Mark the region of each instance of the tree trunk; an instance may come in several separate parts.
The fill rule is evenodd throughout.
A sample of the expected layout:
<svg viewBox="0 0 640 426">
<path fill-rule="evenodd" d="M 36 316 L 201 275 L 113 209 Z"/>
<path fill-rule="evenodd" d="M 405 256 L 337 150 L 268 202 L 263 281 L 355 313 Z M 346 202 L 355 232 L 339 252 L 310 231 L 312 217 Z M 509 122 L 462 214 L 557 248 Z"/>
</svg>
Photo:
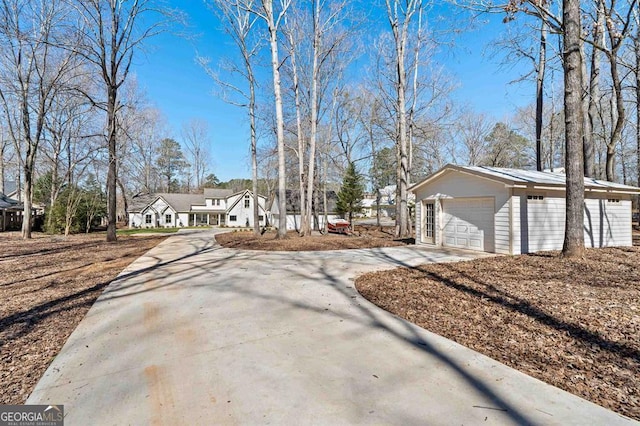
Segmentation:
<svg viewBox="0 0 640 426">
<path fill-rule="evenodd" d="M 636 63 L 635 66 L 635 77 L 636 113 L 636 157 L 637 165 L 636 163 L 637 184 L 640 188 L 640 25 L 637 29 L 636 39 L 634 40 L 635 56 Z M 639 213 L 640 211 L 640 195 L 637 196 L 637 207 Z"/>
<path fill-rule="evenodd" d="M 33 180 L 33 169 L 35 161 L 35 151 L 28 149 L 24 170 L 24 196 L 23 203 L 24 207 L 23 212 L 22 235 L 23 239 L 32 239 L 32 202 Z"/>
<path fill-rule="evenodd" d="M 109 86 L 108 91 L 107 113 L 108 143 L 108 162 L 107 185 L 107 225 L 106 242 L 114 242 L 117 240 L 116 231 L 116 224 L 117 220 L 116 213 L 117 204 L 116 189 L 116 132 L 116 113 L 117 89 Z"/>
<path fill-rule="evenodd" d="M 580 47 L 581 43 L 580 0 L 563 0 L 564 46 L 564 84 L 565 130 L 566 150 L 565 159 L 566 181 L 566 212 L 565 233 L 562 254 L 566 257 L 574 257 L 581 256 L 584 250 L 584 215 L 583 211 L 584 197 L 584 165 L 582 155 L 584 115 L 582 109 L 582 92 L 583 88 L 581 56 Z"/>
<path fill-rule="evenodd" d="M 3 194 L 5 193 L 5 162 L 4 160 L 6 145 L 4 138 L 4 134 L 0 133 L 0 193 Z"/>
<path fill-rule="evenodd" d="M 306 204 L 309 211 L 313 205 L 316 147 L 317 130 L 318 120 L 318 81 L 320 72 L 318 63 L 319 51 L 321 47 L 321 32 L 319 19 L 320 15 L 321 5 L 319 0 L 314 0 L 313 32 L 312 67 L 311 94 L 310 104 L 311 114 L 308 167 L 307 192 L 307 197 Z M 307 227 L 306 231 L 303 235 L 307 236 L 311 235 L 311 227 Z"/>
<path fill-rule="evenodd" d="M 327 163 L 325 158 L 323 164 L 323 205 L 324 215 L 323 226 L 322 228 L 325 235 L 328 233 L 328 208 L 327 185 Z"/>
<path fill-rule="evenodd" d="M 621 45 L 621 40 L 619 39 L 618 30 L 610 17 L 606 16 L 605 18 L 611 49 L 607 54 L 609 60 L 612 85 L 615 102 L 615 123 L 613 123 L 613 128 L 610 139 L 607 143 L 606 170 L 606 180 L 613 182 L 615 178 L 615 170 L 614 169 L 616 144 L 620 141 L 625 120 L 624 95 L 618 68 L 618 51 Z"/>
<path fill-rule="evenodd" d="M 588 101 L 588 119 L 586 125 L 587 132 L 584 136 L 584 145 L 583 150 L 584 160 L 584 172 L 586 177 L 595 177 L 594 132 L 598 125 L 598 109 L 597 104 L 600 98 L 599 88 L 600 78 L 600 61 L 601 53 L 596 47 L 592 47 L 591 57 L 589 90 Z M 604 18 L 603 5 L 602 1 L 598 0 L 596 14 L 596 23 L 593 36 L 596 43 L 600 43 L 603 33 Z"/>
<path fill-rule="evenodd" d="M 622 131 L 624 126 L 625 117 L 624 100 L 622 85 L 618 72 L 617 55 L 612 55 L 610 59 L 611 64 L 610 68 L 615 98 L 615 122 L 613 125 L 613 129 L 610 140 L 607 141 L 606 164 L 605 173 L 606 171 L 606 180 L 613 182 L 615 179 L 615 161 L 616 147 L 621 138 Z"/>
<path fill-rule="evenodd" d="M 280 215 L 277 234 L 278 238 L 285 238 L 287 234 L 286 223 L 286 176 L 285 161 L 284 138 L 284 122 L 280 79 L 278 46 L 277 33 L 278 29 L 274 18 L 273 9 L 273 0 L 263 0 L 270 39 L 271 61 L 273 76 L 274 92 L 276 115 L 276 127 L 278 159 L 278 199 Z"/>
<path fill-rule="evenodd" d="M 129 215 L 128 208 L 128 200 L 125 188 L 120 178 L 118 176 L 116 180 L 117 181 L 117 185 L 120 189 L 123 201 L 123 207 L 125 215 L 124 221 L 128 224 Z"/>
<path fill-rule="evenodd" d="M 546 64 L 546 44 L 547 32 L 546 23 L 542 20 L 540 32 L 540 46 L 536 84 L 536 121 L 535 125 L 536 139 L 536 167 L 538 171 L 542 171 L 544 169 L 543 165 L 542 154 L 543 147 L 542 146 L 543 110 L 544 94 L 544 83 Z"/>
<path fill-rule="evenodd" d="M 304 136 L 302 128 L 302 118 L 301 114 L 299 80 L 298 76 L 296 47 L 297 43 L 294 39 L 293 32 L 288 32 L 290 51 L 290 57 L 292 72 L 294 95 L 296 118 L 296 127 L 298 147 L 298 176 L 299 192 L 298 196 L 299 200 L 300 216 L 301 221 L 300 226 L 300 236 L 306 236 L 310 234 L 307 198 L 305 194 L 306 188 L 306 181 L 310 178 L 305 176 L 305 155 L 306 149 L 304 140 Z"/>
<path fill-rule="evenodd" d="M 255 83 L 250 64 L 248 70 L 250 91 L 249 104 L 250 131 L 251 143 L 252 182 L 252 188 L 254 196 L 254 206 L 253 210 L 254 224 L 253 229 L 256 236 L 261 234 L 259 219 L 259 208 L 258 181 L 257 145 L 256 121 L 255 114 Z"/>
</svg>

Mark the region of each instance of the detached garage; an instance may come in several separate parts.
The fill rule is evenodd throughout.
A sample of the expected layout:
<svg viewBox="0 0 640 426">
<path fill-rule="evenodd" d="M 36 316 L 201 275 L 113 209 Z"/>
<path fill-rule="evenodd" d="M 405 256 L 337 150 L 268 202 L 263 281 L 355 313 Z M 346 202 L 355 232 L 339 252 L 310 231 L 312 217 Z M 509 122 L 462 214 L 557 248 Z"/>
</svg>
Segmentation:
<svg viewBox="0 0 640 426">
<path fill-rule="evenodd" d="M 489 167 L 447 165 L 442 169 L 409 189 L 416 194 L 416 243 L 508 254 L 530 253 L 545 250 L 560 250 L 563 244 L 565 221 L 565 174 Z M 640 188 L 587 178 L 585 178 L 585 243 L 586 247 L 632 246 L 631 199 L 640 193 Z"/>
</svg>

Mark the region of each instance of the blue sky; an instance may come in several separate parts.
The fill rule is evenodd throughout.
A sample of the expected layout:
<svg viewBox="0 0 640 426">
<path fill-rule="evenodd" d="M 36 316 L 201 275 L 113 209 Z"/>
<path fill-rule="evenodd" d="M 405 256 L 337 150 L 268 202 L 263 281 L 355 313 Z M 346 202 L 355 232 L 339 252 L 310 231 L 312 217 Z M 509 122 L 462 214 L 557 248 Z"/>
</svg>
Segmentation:
<svg viewBox="0 0 640 426">
<path fill-rule="evenodd" d="M 192 119 L 203 119 L 208 121 L 211 139 L 210 149 L 212 157 L 211 169 L 223 182 L 232 178 L 250 177 L 248 155 L 249 143 L 245 112 L 237 107 L 226 103 L 215 95 L 215 85 L 213 81 L 196 61 L 197 54 L 211 58 L 213 68 L 226 56 L 235 55 L 235 48 L 225 34 L 214 14 L 206 8 L 202 0 L 192 0 L 188 2 L 171 1 L 189 15 L 190 32 L 195 35 L 189 39 L 169 34 L 160 35 L 148 42 L 144 53 L 135 58 L 134 70 L 139 86 L 146 94 L 148 100 L 163 112 L 173 132 L 172 136 L 179 140 L 181 125 Z M 458 88 L 454 94 L 454 99 L 496 119 L 508 117 L 515 109 L 533 101 L 534 84 L 507 84 L 518 76 L 518 69 L 501 69 L 498 65 L 498 59 L 491 59 L 485 52 L 487 48 L 505 28 L 499 16 L 493 16 L 488 24 L 479 26 L 474 30 L 457 36 L 455 46 L 444 57 L 444 66 L 457 82 Z"/>
</svg>

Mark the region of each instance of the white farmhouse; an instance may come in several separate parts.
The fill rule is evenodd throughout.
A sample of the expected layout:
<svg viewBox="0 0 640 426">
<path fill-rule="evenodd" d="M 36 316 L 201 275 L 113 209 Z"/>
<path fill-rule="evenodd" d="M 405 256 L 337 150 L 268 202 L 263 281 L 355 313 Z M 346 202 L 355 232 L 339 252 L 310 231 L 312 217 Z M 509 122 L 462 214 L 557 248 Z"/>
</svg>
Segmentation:
<svg viewBox="0 0 640 426">
<path fill-rule="evenodd" d="M 249 189 L 234 194 L 231 190 L 207 188 L 200 194 L 157 194 L 134 197 L 132 206 L 129 211 L 129 228 L 208 226 L 253 227 L 253 206 L 257 199 Z M 266 215 L 265 210 L 266 198 L 261 195 L 257 195 L 259 210 L 259 224 L 264 227 Z"/>
<path fill-rule="evenodd" d="M 468 249 L 505 254 L 530 253 L 545 250 L 561 250 L 563 245 L 565 222 L 565 175 L 557 173 L 488 167 L 448 165 L 409 189 L 416 194 L 416 243 Z M 640 194 L 639 188 L 589 178 L 585 178 L 584 236 L 586 247 L 632 246 L 632 198 Z"/>
</svg>

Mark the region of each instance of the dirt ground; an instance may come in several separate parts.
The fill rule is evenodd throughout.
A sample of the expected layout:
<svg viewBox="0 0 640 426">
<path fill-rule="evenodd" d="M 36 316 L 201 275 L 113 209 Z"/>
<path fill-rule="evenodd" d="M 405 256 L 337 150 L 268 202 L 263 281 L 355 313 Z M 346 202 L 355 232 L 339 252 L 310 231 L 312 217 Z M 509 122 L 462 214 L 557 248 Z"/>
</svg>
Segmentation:
<svg viewBox="0 0 640 426">
<path fill-rule="evenodd" d="M 431 265 L 365 275 L 357 279 L 356 286 L 365 297 L 389 311 L 542 380 L 633 418 L 640 419 L 640 256 L 640 247 L 631 248 L 588 250 L 584 259 L 573 261 L 559 258 L 555 252 L 534 255 L 494 257 L 453 264 Z M 38 235 L 32 241 L 22 241 L 16 233 L 2 233 L 0 237 L 0 362 L 0 404 L 22 404 L 51 361 L 107 284 L 131 262 L 168 236 L 119 237 L 117 244 L 104 243 L 104 235 L 84 235 L 67 238 Z M 327 250 L 372 247 L 400 246 L 406 243 L 393 240 L 393 228 L 356 227 L 354 236 L 334 235 L 300 238 L 294 232 L 286 240 L 276 240 L 273 233 L 255 239 L 251 232 L 233 232 L 218 235 L 216 239 L 226 247 L 266 250 Z M 640 233 L 634 233 L 634 241 L 640 242 Z"/>
<path fill-rule="evenodd" d="M 22 241 L 17 233 L 0 233 L 0 347 L 0 381 L 2 388 L 0 395 L 0 404 L 22 404 L 55 356 L 107 284 L 134 260 L 166 238 L 168 236 L 119 237 L 117 243 L 106 243 L 104 234 L 79 235 L 66 238 L 34 234 L 34 240 Z"/>
<path fill-rule="evenodd" d="M 429 265 L 363 275 L 357 279 L 356 286 L 362 295 L 382 308 L 438 334 L 446 337 L 532 376 L 632 418 L 640 420 L 640 247 L 588 249 L 583 259 L 567 260 L 552 252 L 520 256 L 502 256 L 457 263 Z"/>
<path fill-rule="evenodd" d="M 315 233 L 310 237 L 301 238 L 295 231 L 289 231 L 287 239 L 277 239 L 275 231 L 269 231 L 259 237 L 254 236 L 253 232 L 247 231 L 230 232 L 216 235 L 216 239 L 223 247 L 250 250 L 285 251 L 319 251 L 349 249 L 404 246 L 408 241 L 394 240 L 394 227 L 382 227 L 381 229 L 376 226 L 362 225 L 355 225 L 352 235 L 332 234 L 322 235 Z"/>
</svg>

